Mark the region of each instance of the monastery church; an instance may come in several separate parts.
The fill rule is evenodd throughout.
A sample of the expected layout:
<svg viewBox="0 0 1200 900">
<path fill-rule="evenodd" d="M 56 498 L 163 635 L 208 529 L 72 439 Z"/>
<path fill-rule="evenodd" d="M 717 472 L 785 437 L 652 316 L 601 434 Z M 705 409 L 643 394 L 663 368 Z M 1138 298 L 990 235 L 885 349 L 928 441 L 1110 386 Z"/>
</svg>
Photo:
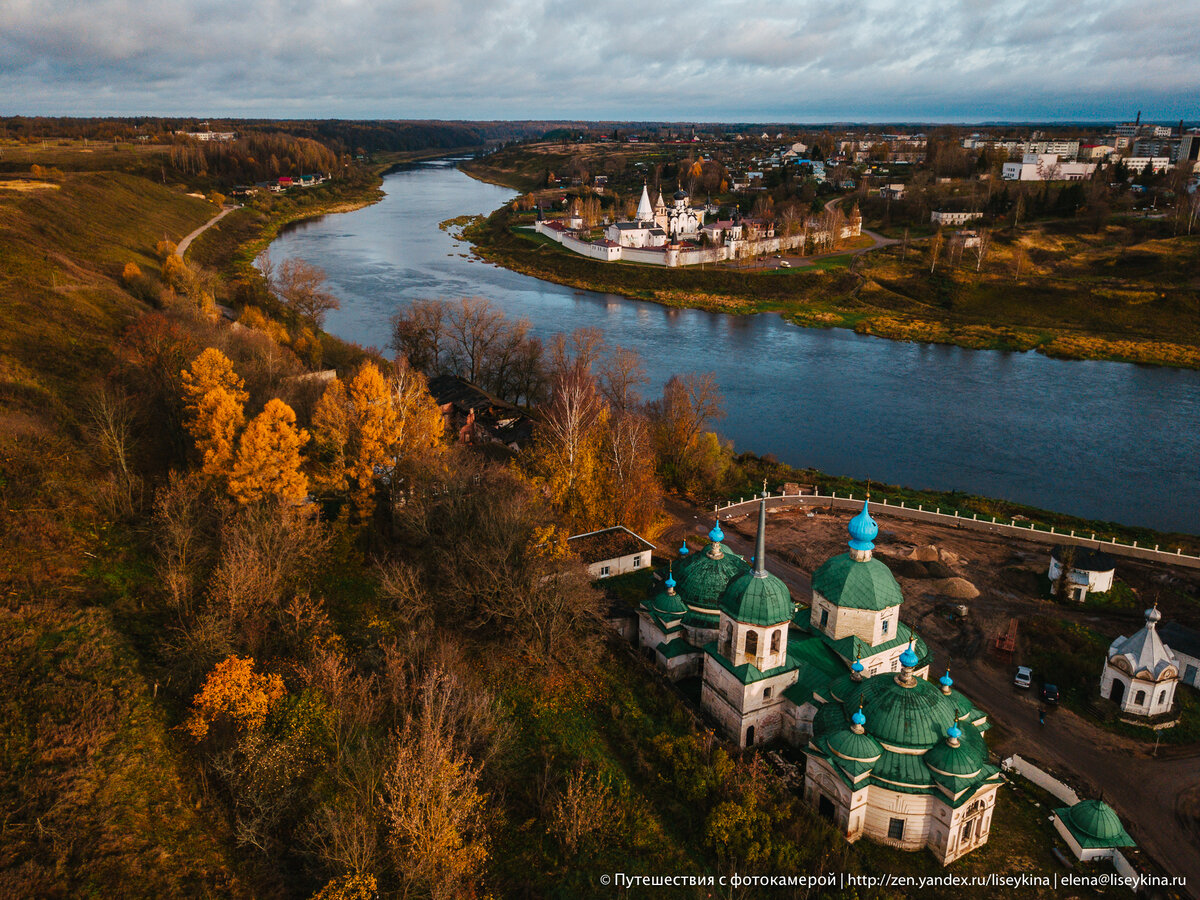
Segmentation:
<svg viewBox="0 0 1200 900">
<path fill-rule="evenodd" d="M 656 202 L 652 205 L 647 187 L 644 183 L 634 220 L 609 225 L 605 233 L 606 238 L 624 247 L 640 248 L 665 246 L 669 242 L 698 239 L 705 215 L 705 208 L 692 208 L 687 192 L 677 190 L 669 207 L 660 191 Z"/>
<path fill-rule="evenodd" d="M 803 749 L 806 758 L 805 799 L 852 841 L 864 836 L 906 850 L 930 849 L 944 865 L 986 843 L 1001 775 L 989 761 L 983 734 L 989 727 L 986 715 L 956 688 L 948 670 L 936 683 L 929 681 L 929 650 L 900 618 L 901 590 L 887 566 L 872 555 L 878 527 L 869 512 L 869 500 L 849 524 L 849 550 L 823 563 L 812 576 L 812 606 L 796 606 L 785 583 L 766 569 L 766 494 L 760 502 L 755 554 L 750 564 L 727 547 L 718 519 L 704 551 L 694 552 L 684 542 L 679 561 L 667 570 L 663 589 L 639 608 L 639 642 L 671 679 L 701 676 L 701 706 L 740 747 L 779 739 Z"/>
</svg>

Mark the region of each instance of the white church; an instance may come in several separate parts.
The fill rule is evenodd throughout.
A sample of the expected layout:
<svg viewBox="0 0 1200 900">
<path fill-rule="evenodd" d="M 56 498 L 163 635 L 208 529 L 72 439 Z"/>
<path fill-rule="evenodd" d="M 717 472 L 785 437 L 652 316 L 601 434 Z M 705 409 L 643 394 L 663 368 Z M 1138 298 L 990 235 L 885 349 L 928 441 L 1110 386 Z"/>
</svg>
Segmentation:
<svg viewBox="0 0 1200 900">
<path fill-rule="evenodd" d="M 634 220 L 610 224 L 605 232 L 606 239 L 623 247 L 638 248 L 664 247 L 668 242 L 675 242 L 698 239 L 706 212 L 705 208 L 692 208 L 687 192 L 680 190 L 675 193 L 671 206 L 667 205 L 661 192 L 656 203 L 652 204 L 647 187 L 644 183 Z"/>
</svg>

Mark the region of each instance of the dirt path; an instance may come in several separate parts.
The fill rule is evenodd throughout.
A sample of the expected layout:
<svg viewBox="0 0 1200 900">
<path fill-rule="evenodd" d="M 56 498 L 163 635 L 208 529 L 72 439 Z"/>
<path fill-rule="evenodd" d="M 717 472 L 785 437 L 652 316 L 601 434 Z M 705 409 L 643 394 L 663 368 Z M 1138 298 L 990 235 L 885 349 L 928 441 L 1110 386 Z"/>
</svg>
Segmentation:
<svg viewBox="0 0 1200 900">
<path fill-rule="evenodd" d="M 211 227 L 231 212 L 241 207 L 227 207 L 203 225 L 186 236 L 177 244 L 176 251 L 177 256 L 182 259 L 187 249 L 194 239 Z"/>
<path fill-rule="evenodd" d="M 1188 877 L 1187 894 L 1200 898 L 1200 837 L 1178 811 L 1187 796 L 1200 795 L 1200 750 L 1174 747 L 1155 758 L 1152 745 L 1113 734 L 1066 709 L 1053 709 L 1046 717 L 1046 726 L 1039 725 L 1036 695 L 1011 685 L 1012 666 L 1001 665 L 984 655 L 966 661 L 954 656 L 957 633 L 939 623 L 936 603 L 914 582 L 900 578 L 906 599 L 902 612 L 905 622 L 919 623 L 937 670 L 953 658 L 952 674 L 958 686 L 987 712 L 996 729 L 992 747 L 1002 758 L 1014 754 L 1049 767 L 1075 785 L 1084 797 L 1100 797 L 1115 808 L 1138 845 L 1171 873 Z M 880 548 L 895 552 L 908 545 L 949 547 L 983 593 L 971 603 L 972 615 L 988 635 L 1010 616 L 1024 617 L 1038 609 L 1038 601 L 1024 596 L 1011 575 L 996 572 L 1002 565 L 1011 570 L 1020 561 L 1031 573 L 1044 564 L 1045 549 L 1027 541 L 877 515 L 881 530 Z M 807 516 L 805 512 L 787 511 L 768 515 L 768 566 L 771 572 L 782 579 L 800 603 L 811 603 L 811 567 L 844 549 L 847 514 Z M 665 508 L 682 524 L 667 532 L 667 547 L 677 548 L 682 535 L 709 531 L 714 513 L 669 497 Z M 756 517 L 744 515 L 721 521 L 727 544 L 739 554 L 752 555 Z M 1055 607 L 1063 617 L 1087 622 L 1094 612 Z M 992 570 L 993 581 L 986 581 L 986 571 Z"/>
</svg>

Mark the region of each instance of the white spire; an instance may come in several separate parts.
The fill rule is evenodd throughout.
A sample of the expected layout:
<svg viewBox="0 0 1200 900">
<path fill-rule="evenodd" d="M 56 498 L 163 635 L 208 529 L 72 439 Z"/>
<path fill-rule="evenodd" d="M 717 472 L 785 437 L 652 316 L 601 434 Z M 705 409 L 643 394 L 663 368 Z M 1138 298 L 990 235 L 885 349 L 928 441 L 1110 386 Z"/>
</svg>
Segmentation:
<svg viewBox="0 0 1200 900">
<path fill-rule="evenodd" d="M 646 185 L 644 183 L 643 189 L 637 210 L 636 216 L 639 221 L 648 221 L 653 219 L 654 213 L 649 197 Z"/>
</svg>

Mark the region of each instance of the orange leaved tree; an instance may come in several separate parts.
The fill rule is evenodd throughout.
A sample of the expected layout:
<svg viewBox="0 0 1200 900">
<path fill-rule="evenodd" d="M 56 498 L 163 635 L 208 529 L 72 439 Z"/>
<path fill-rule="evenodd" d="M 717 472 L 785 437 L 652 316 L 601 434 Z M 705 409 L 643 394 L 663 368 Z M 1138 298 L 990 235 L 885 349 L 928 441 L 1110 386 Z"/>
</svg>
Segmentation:
<svg viewBox="0 0 1200 900">
<path fill-rule="evenodd" d="M 191 369 L 181 372 L 185 411 L 185 427 L 194 440 L 202 461 L 202 472 L 211 478 L 222 479 L 227 478 L 234 459 L 236 438 L 245 420 L 243 408 L 248 396 L 241 378 L 234 372 L 231 361 L 219 350 L 209 347 L 193 361 Z"/>
<path fill-rule="evenodd" d="M 216 665 L 207 677 L 201 690 L 194 699 L 192 711 L 184 727 L 196 741 L 203 741 L 214 724 L 223 723 L 240 732 L 260 730 L 265 723 L 272 705 L 287 693 L 279 674 L 260 674 L 254 670 L 254 659 L 231 656 Z"/>
<path fill-rule="evenodd" d="M 240 439 L 237 454 L 229 478 L 229 492 L 242 505 L 271 499 L 281 504 L 295 503 L 306 498 L 308 491 L 307 477 L 300 471 L 301 462 L 300 449 L 309 439 L 308 431 L 296 428 L 296 417 L 293 409 L 277 397 L 267 403 L 263 411 L 248 424 Z"/>
<path fill-rule="evenodd" d="M 351 484 L 352 495 L 360 520 L 369 519 L 372 510 L 375 491 L 375 469 L 389 462 L 396 424 L 396 415 L 390 390 L 378 368 L 372 362 L 366 362 L 350 382 L 348 396 L 352 420 L 352 441 L 347 470 Z"/>
</svg>

